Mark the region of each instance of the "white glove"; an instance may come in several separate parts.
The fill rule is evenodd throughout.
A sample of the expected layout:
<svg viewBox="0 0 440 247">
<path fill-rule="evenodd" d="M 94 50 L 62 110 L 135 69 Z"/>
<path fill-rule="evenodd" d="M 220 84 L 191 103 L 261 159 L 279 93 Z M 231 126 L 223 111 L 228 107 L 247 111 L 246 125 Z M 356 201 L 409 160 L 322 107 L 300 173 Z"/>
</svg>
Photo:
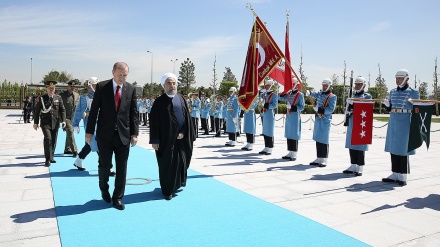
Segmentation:
<svg viewBox="0 0 440 247">
<path fill-rule="evenodd" d="M 305 93 L 306 98 L 307 97 L 310 96 L 310 91 L 308 89 Z"/>
<path fill-rule="evenodd" d="M 349 105 L 353 105 L 353 100 L 352 100 L 349 98 L 347 98 L 346 101 Z"/>
<path fill-rule="evenodd" d="M 291 104 L 287 104 L 286 107 L 287 109 L 291 109 Z"/>
<path fill-rule="evenodd" d="M 235 125 L 237 120 L 235 118 L 234 117 L 232 120 Z"/>
<path fill-rule="evenodd" d="M 261 88 L 260 93 L 265 93 L 266 91 L 266 89 L 262 89 Z"/>
<path fill-rule="evenodd" d="M 347 111 L 346 109 L 345 114 L 348 115 L 352 114 L 352 111 Z"/>
<path fill-rule="evenodd" d="M 75 131 L 78 135 L 80 132 L 80 128 L 78 127 L 73 127 L 74 133 Z"/>
<path fill-rule="evenodd" d="M 316 111 L 314 112 L 318 112 L 318 106 L 317 105 L 312 108 Z"/>
<path fill-rule="evenodd" d="M 386 107 L 390 107 L 390 103 L 388 99 L 384 99 L 382 102 L 382 105 L 383 103 Z"/>
</svg>

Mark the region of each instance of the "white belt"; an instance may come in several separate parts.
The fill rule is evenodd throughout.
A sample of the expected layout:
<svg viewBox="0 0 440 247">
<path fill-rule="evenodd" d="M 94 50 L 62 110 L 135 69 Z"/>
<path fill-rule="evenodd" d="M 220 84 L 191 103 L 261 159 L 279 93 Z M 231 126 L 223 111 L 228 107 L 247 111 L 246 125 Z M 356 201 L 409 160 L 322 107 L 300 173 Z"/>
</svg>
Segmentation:
<svg viewBox="0 0 440 247">
<path fill-rule="evenodd" d="M 396 113 L 411 113 L 411 110 L 407 109 L 391 109 L 391 112 Z"/>
</svg>

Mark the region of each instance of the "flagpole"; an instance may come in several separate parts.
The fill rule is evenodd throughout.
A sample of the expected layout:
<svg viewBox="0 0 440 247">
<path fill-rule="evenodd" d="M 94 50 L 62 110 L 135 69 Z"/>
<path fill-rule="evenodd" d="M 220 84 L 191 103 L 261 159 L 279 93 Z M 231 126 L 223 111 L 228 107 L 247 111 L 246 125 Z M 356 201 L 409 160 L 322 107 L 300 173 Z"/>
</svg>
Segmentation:
<svg viewBox="0 0 440 247">
<path fill-rule="evenodd" d="M 252 4 L 251 3 L 247 3 L 246 6 L 246 8 L 250 9 L 251 13 L 252 12 L 255 17 L 257 17 L 258 16 L 252 7 Z"/>
<path fill-rule="evenodd" d="M 370 102 L 381 102 L 384 100 L 382 99 L 373 99 L 357 98 L 349 98 L 350 100 L 355 101 Z"/>
</svg>

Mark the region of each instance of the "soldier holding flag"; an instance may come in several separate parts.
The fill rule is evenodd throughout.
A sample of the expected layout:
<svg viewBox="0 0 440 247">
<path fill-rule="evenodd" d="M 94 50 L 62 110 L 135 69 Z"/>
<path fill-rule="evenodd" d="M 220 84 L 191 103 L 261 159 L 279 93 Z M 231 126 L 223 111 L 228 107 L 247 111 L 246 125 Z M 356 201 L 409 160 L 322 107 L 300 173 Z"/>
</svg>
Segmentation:
<svg viewBox="0 0 440 247">
<path fill-rule="evenodd" d="M 381 179 L 384 182 L 393 182 L 397 183 L 401 186 L 405 186 L 407 183 L 407 175 L 409 172 L 409 155 L 415 154 L 415 150 L 409 151 L 408 153 L 408 146 L 411 121 L 411 111 L 413 107 L 411 101 L 413 99 L 419 99 L 420 97 L 419 92 L 409 87 L 408 81 L 409 79 L 409 72 L 405 69 L 401 69 L 395 74 L 397 88 L 392 89 L 390 92 L 390 99 L 385 99 L 382 103 L 390 113 L 386 138 L 385 151 L 391 153 L 391 168 L 392 174 L 386 178 Z"/>
<path fill-rule="evenodd" d="M 274 135 L 275 115 L 274 111 L 278 106 L 278 95 L 274 93 L 272 89 L 274 82 L 271 78 L 266 78 L 265 83 L 265 90 L 260 96 L 263 100 L 263 106 L 262 113 L 263 111 L 262 117 L 264 118 L 263 125 L 263 132 L 265 147 L 259 154 L 270 155 L 272 151 L 274 144 Z"/>
<path fill-rule="evenodd" d="M 346 142 L 345 147 L 349 149 L 351 164 L 347 169 L 342 172 L 348 174 L 354 174 L 357 176 L 362 176 L 363 168 L 365 164 L 365 153 L 368 149 L 368 145 L 364 144 L 365 145 L 354 145 L 351 143 L 353 132 L 353 103 L 354 105 L 353 99 L 347 98 L 348 109 L 345 116 L 348 116 L 348 127 L 346 133 Z M 360 76 L 355 79 L 354 91 L 354 95 L 352 95 L 352 98 L 370 99 L 373 97 L 369 94 L 364 92 L 366 80 Z"/>
</svg>

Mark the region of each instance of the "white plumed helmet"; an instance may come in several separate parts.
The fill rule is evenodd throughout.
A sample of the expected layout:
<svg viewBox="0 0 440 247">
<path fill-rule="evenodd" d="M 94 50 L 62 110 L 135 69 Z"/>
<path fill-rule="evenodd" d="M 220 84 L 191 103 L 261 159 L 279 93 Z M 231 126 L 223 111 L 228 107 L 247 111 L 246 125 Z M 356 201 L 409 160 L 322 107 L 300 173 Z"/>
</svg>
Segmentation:
<svg viewBox="0 0 440 247">
<path fill-rule="evenodd" d="M 363 86 L 359 89 L 358 90 L 354 89 L 355 93 L 358 93 L 363 91 L 365 87 L 366 79 L 361 76 L 357 77 L 355 80 L 355 84 L 357 84 L 361 83 L 362 85 Z"/>
<path fill-rule="evenodd" d="M 395 78 L 404 78 L 401 84 L 397 86 L 402 87 L 405 85 L 409 78 L 409 74 L 408 70 L 404 69 L 401 69 L 396 72 Z"/>
<path fill-rule="evenodd" d="M 327 92 L 331 87 L 332 83 L 332 80 L 327 78 L 326 78 L 322 81 L 322 85 L 328 85 L 327 89 L 326 90 L 322 90 L 323 92 Z"/>
<path fill-rule="evenodd" d="M 96 77 L 90 77 L 88 80 L 88 86 L 90 86 L 90 87 L 94 84 L 95 84 L 99 83 L 99 79 Z"/>
<path fill-rule="evenodd" d="M 235 87 L 231 87 L 229 90 L 229 92 L 234 92 L 235 93 L 236 92 L 236 88 Z"/>
</svg>

